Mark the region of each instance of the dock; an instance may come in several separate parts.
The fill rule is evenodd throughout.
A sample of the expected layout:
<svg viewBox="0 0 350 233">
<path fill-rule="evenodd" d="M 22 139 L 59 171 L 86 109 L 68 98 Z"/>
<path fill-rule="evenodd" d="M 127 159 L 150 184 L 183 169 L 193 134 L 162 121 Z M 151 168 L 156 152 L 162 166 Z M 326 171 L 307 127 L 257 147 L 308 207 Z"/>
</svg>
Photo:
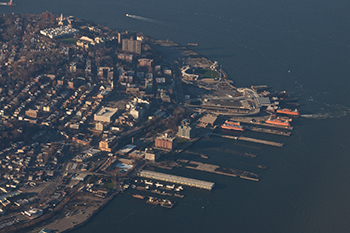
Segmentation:
<svg viewBox="0 0 350 233">
<path fill-rule="evenodd" d="M 200 188 L 210 190 L 215 186 L 215 183 L 194 179 L 179 176 L 173 175 L 157 172 L 145 170 L 144 170 L 140 172 L 139 171 L 138 176 L 158 180 L 185 185 L 187 186 Z"/>
<path fill-rule="evenodd" d="M 238 140 L 252 142 L 262 144 L 278 147 L 283 147 L 284 144 L 283 143 L 275 142 L 264 140 L 252 138 L 240 136 L 239 138 L 238 136 Z"/>
<path fill-rule="evenodd" d="M 201 158 L 208 159 L 208 156 L 204 154 L 191 151 L 186 150 L 185 153 L 187 153 L 197 155 L 201 157 Z"/>
<path fill-rule="evenodd" d="M 279 147 L 283 147 L 284 144 L 282 143 L 270 141 L 258 139 L 252 138 L 241 136 L 235 136 L 225 135 L 213 133 L 210 135 L 226 138 L 231 139 L 244 141 L 256 143 L 261 144 L 272 146 Z"/>
<path fill-rule="evenodd" d="M 245 129 L 256 132 L 266 133 L 285 136 L 290 136 L 291 134 L 291 132 L 290 131 L 286 131 L 273 129 L 257 127 L 253 127 L 248 126 L 244 127 Z"/>
<path fill-rule="evenodd" d="M 268 124 L 264 122 L 268 117 L 236 117 L 229 119 L 232 121 L 237 121 L 242 123 L 254 125 L 263 126 L 270 128 L 274 128 L 288 130 L 293 130 L 293 127 L 291 126 L 284 126 Z"/>
<path fill-rule="evenodd" d="M 188 166 L 185 166 L 185 168 L 203 171 L 217 174 L 235 177 L 237 177 L 254 181 L 259 181 L 259 176 L 256 174 L 251 172 L 245 171 L 229 168 L 221 168 L 221 167 L 217 165 L 211 164 L 202 163 L 197 161 L 190 161 Z"/>
</svg>

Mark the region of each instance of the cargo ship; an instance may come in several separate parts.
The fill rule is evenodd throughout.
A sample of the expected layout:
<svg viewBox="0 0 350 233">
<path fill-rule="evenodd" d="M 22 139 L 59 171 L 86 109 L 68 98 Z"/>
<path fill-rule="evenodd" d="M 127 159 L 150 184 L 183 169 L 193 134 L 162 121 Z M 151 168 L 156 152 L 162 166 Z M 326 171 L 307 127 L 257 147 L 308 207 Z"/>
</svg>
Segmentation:
<svg viewBox="0 0 350 233">
<path fill-rule="evenodd" d="M 284 121 L 279 119 L 274 119 L 270 118 L 266 120 L 265 119 L 265 123 L 270 124 L 277 125 L 281 126 L 290 127 L 290 123 L 288 121 Z"/>
<path fill-rule="evenodd" d="M 299 116 L 300 114 L 298 110 L 297 109 L 293 110 L 285 108 L 281 109 L 277 109 L 276 112 L 282 114 L 290 115 L 295 116 Z"/>
<path fill-rule="evenodd" d="M 220 126 L 222 127 L 220 128 L 226 129 L 240 131 L 244 131 L 243 127 L 239 125 L 228 124 L 224 124 Z"/>
</svg>

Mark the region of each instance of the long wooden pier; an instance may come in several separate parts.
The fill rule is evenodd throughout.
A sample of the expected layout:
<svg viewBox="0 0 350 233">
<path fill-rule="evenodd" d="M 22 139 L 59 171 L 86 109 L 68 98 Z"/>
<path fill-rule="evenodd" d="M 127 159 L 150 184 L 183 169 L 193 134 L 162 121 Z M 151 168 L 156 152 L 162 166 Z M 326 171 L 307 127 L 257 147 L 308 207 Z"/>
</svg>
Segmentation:
<svg viewBox="0 0 350 233">
<path fill-rule="evenodd" d="M 277 130 L 268 128 L 264 128 L 256 127 L 245 126 L 244 128 L 251 131 L 264 133 L 275 134 L 275 135 L 290 136 L 291 134 L 291 132 L 289 131 Z"/>
<path fill-rule="evenodd" d="M 211 135 L 220 137 L 232 139 L 237 140 L 252 142 L 261 144 L 273 146 L 278 147 L 283 147 L 284 144 L 283 143 L 275 142 L 264 140 L 252 138 L 241 136 L 235 136 L 225 135 L 213 133 Z"/>
</svg>

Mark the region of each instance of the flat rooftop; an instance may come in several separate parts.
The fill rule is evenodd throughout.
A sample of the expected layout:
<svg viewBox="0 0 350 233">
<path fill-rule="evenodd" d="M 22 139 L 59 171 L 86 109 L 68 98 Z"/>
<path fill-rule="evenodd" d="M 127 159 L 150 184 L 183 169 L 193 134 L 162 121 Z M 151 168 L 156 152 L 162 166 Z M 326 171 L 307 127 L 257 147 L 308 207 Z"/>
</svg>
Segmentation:
<svg viewBox="0 0 350 233">
<path fill-rule="evenodd" d="M 199 119 L 199 121 L 204 123 L 213 125 L 215 122 L 217 118 L 217 117 L 213 115 L 208 114 Z"/>
<path fill-rule="evenodd" d="M 99 116 L 107 117 L 111 117 L 119 110 L 115 108 L 103 107 L 94 115 Z"/>
<path fill-rule="evenodd" d="M 143 170 L 137 174 L 139 175 L 137 176 L 143 177 L 170 182 L 189 186 L 194 187 L 210 190 L 214 187 L 215 183 L 189 178 L 173 175 L 157 172 L 145 170 Z"/>
</svg>

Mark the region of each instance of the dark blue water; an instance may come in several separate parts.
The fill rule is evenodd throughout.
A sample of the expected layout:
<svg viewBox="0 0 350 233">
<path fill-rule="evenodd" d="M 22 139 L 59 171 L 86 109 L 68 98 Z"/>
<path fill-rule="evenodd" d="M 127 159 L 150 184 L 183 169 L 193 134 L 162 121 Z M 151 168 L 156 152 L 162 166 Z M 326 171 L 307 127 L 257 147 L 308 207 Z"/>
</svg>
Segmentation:
<svg viewBox="0 0 350 233">
<path fill-rule="evenodd" d="M 194 155 L 182 153 L 181 157 L 256 172 L 262 176 L 261 182 L 254 182 L 196 171 L 175 168 L 172 173 L 218 183 L 212 192 L 189 188 L 185 190 L 186 199 L 180 200 L 176 208 L 169 210 L 148 205 L 127 195 L 117 197 L 87 224 L 74 232 L 258 232 L 318 232 L 350 232 L 350 168 L 349 141 L 350 131 L 348 90 L 350 86 L 350 40 L 349 1 L 300 0 L 202 1 L 198 0 L 158 1 L 123 0 L 119 1 L 67 0 L 17 0 L 14 8 L 2 7 L 0 12 L 41 13 L 47 10 L 56 14 L 62 13 L 94 21 L 119 30 L 135 30 L 156 38 L 172 40 L 181 44 L 199 43 L 195 50 L 211 59 L 219 62 L 238 86 L 249 86 L 255 84 L 267 84 L 278 90 L 288 90 L 298 97 L 301 104 L 302 117 L 295 123 L 295 128 L 291 137 L 282 137 L 250 133 L 249 136 L 286 143 L 283 149 L 234 142 L 228 139 L 211 138 L 199 141 L 191 150 L 210 155 L 208 160 L 202 160 Z M 268 165 L 270 169 L 265 171 L 241 166 L 241 161 Z M 218 151 L 222 148 L 243 153 L 248 152 L 259 155 L 256 159 L 244 157 L 238 154 Z M 126 13 L 147 18 L 142 20 L 125 17 Z"/>
</svg>

